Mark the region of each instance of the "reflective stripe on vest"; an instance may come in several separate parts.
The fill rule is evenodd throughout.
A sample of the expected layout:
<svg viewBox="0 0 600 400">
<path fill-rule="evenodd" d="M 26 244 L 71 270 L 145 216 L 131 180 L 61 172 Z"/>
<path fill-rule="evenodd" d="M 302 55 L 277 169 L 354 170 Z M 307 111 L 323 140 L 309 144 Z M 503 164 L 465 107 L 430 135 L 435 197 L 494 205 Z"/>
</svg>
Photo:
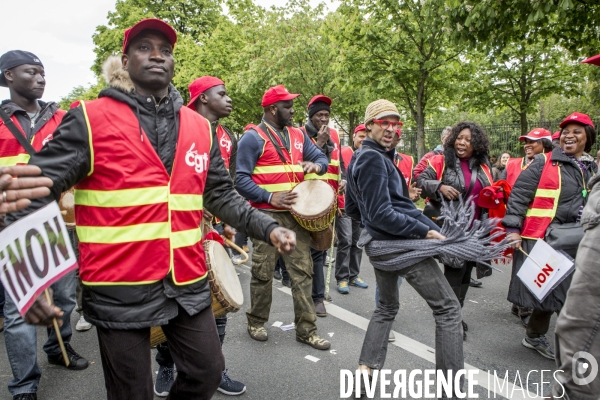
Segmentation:
<svg viewBox="0 0 600 400">
<path fill-rule="evenodd" d="M 303 169 L 300 163 L 303 159 L 304 133 L 299 129 L 291 127 L 286 127 L 289 136 L 290 148 L 289 152 L 283 145 L 278 135 L 274 133 L 273 138 L 279 146 L 286 161 L 284 164 L 270 138 L 264 131 L 257 126 L 252 124 L 245 127 L 246 131 L 252 129 L 256 131 L 260 138 L 264 141 L 263 150 L 257 161 L 252 173 L 252 179 L 257 186 L 271 193 L 292 190 L 296 185 L 304 180 L 304 174 Z M 278 210 L 278 209 L 267 203 L 257 203 L 250 201 L 251 205 L 256 208 Z"/>
<path fill-rule="evenodd" d="M 339 187 L 340 171 L 340 143 L 339 136 L 336 130 L 330 128 L 330 138 L 334 144 L 334 149 L 331 154 L 331 159 L 329 162 L 327 170 L 323 175 L 319 175 L 315 173 L 306 174 L 304 178 L 306 180 L 313 180 L 315 179 L 327 181 L 334 189 L 337 193 Z M 305 127 L 300 129 L 305 133 Z M 316 144 L 316 141 L 313 137 L 312 141 Z"/>
<path fill-rule="evenodd" d="M 395 164 L 398 169 L 402 174 L 406 180 L 407 186 L 411 187 L 410 186 L 412 182 L 412 176 L 414 165 L 414 160 L 411 156 L 398 152 L 397 154 L 401 159 L 395 160 Z"/>
<path fill-rule="evenodd" d="M 0 166 L 7 167 L 22 164 L 28 164 L 30 156 L 17 140 L 9 129 L 5 125 L 1 119 L 0 121 L 0 152 Z M 63 116 L 65 115 L 65 111 L 61 110 L 57 110 L 47 122 L 36 132 L 31 141 L 33 148 L 37 151 L 41 150 L 44 144 L 52 139 L 52 135 L 62 120 Z M 16 116 L 12 115 L 10 119 L 25 137 L 25 134 Z"/>
<path fill-rule="evenodd" d="M 91 172 L 75 189 L 75 214 L 80 246 L 80 275 L 86 285 L 139 285 L 160 281 L 170 272 L 176 285 L 190 284 L 205 278 L 207 273 L 205 255 L 201 241 L 202 235 L 203 193 L 209 166 L 209 157 L 212 139 L 209 122 L 191 110 L 181 108 L 177 148 L 170 177 L 145 134 L 140 138 L 138 120 L 128 105 L 109 98 L 103 98 L 93 101 L 80 103 L 88 128 L 92 161 Z"/>
<path fill-rule="evenodd" d="M 561 171 L 558 163 L 552 161 L 551 158 L 544 155 L 546 160 L 534 198 L 530 204 L 524 220 L 521 232 L 521 237 L 529 239 L 544 239 L 548 227 L 556 215 L 561 189 Z"/>
</svg>

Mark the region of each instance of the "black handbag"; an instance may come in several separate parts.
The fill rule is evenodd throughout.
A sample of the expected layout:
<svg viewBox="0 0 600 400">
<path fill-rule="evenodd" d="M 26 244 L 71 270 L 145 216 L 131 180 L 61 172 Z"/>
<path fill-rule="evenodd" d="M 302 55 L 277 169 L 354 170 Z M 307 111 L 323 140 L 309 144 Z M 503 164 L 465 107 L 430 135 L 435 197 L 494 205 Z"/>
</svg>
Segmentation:
<svg viewBox="0 0 600 400">
<path fill-rule="evenodd" d="M 547 229 L 544 240 L 555 250 L 562 250 L 574 258 L 580 243 L 584 235 L 584 231 L 580 222 L 572 222 L 561 224 L 553 221 Z"/>
</svg>

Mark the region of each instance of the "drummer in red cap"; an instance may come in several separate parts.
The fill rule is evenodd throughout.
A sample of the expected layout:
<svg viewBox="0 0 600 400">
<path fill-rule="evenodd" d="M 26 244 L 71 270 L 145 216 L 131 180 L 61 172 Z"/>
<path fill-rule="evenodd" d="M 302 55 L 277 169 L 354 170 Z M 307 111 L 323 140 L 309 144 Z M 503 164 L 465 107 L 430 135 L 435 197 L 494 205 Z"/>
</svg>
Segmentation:
<svg viewBox="0 0 600 400">
<path fill-rule="evenodd" d="M 227 93 L 224 82 L 218 78 L 210 76 L 203 76 L 194 80 L 189 86 L 190 100 L 187 107 L 195 111 L 210 122 L 213 142 L 218 144 L 225 167 L 233 178 L 232 173 L 235 169 L 235 159 L 237 147 L 237 142 L 235 137 L 228 129 L 219 123 L 220 119 L 229 116 L 232 110 L 232 102 Z M 175 373 L 175 365 L 167 343 L 157 344 L 157 352 L 156 361 L 160 365 L 154 387 L 155 394 L 162 397 L 167 396 L 174 381 Z M 230 379 L 226 368 L 222 373 L 221 383 L 217 390 L 228 395 L 240 395 L 246 391 L 246 386 L 241 382 Z M 221 345 L 223 345 L 228 317 L 227 314 L 216 318 L 215 319 Z M 228 225 L 219 222 L 215 227 L 217 231 L 232 240 L 236 232 Z M 214 218 L 209 212 L 205 212 L 205 219 L 210 221 Z"/>
<path fill-rule="evenodd" d="M 346 182 L 343 162 L 340 151 L 340 141 L 338 133 L 335 129 L 329 127 L 332 100 L 324 95 L 316 95 L 308 102 L 308 119 L 305 125 L 300 128 L 327 157 L 329 162 L 326 174 L 321 175 L 313 174 L 306 174 L 304 179 L 320 179 L 330 184 L 337 193 L 343 192 Z M 324 303 L 325 297 L 325 281 L 323 267 L 326 261 L 327 250 L 318 250 L 311 247 L 311 254 L 314 272 L 312 296 L 315 306 L 316 315 L 323 318 L 327 315 Z M 359 278 L 355 278 L 356 285 L 367 285 Z"/>
<path fill-rule="evenodd" d="M 150 327 L 161 325 L 177 368 L 177 376 L 169 394 L 171 398 L 210 399 L 221 383 L 224 362 L 211 305 L 212 299 L 207 277 L 207 263 L 199 229 L 205 208 L 230 225 L 276 246 L 281 253 L 290 254 L 295 248 L 295 234 L 264 214 L 252 208 L 235 192 L 218 146 L 211 138 L 210 122 L 185 106 L 171 82 L 175 65 L 173 51 L 177 37 L 175 30 L 165 22 L 155 19 L 146 19 L 126 30 L 121 58 L 111 58 L 105 65 L 105 76 L 110 78 L 109 87 L 101 92 L 97 100 L 81 102 L 67 113 L 49 143 L 38 153 L 32 155 L 30 162 L 40 167 L 43 175 L 53 180 L 50 197 L 36 201 L 18 217 L 59 198 L 61 192 L 75 185 L 75 212 L 80 254 L 79 265 L 83 288 L 83 311 L 86 319 L 96 326 L 108 400 L 135 399 L 150 400 L 154 398 L 151 366 Z M 42 314 L 26 314 L 25 319 L 30 322 L 43 321 L 50 308 L 41 296 L 36 301 Z"/>
<path fill-rule="evenodd" d="M 511 158 L 507 163 L 506 167 L 499 177 L 507 181 L 511 187 L 513 186 L 521 172 L 533 161 L 535 155 L 539 154 L 552 152 L 552 138 L 551 134 L 548 130 L 541 128 L 535 128 L 526 135 L 520 136 L 518 140 L 524 143 L 524 147 L 525 157 L 521 158 Z"/>
<path fill-rule="evenodd" d="M 286 267 L 291 279 L 295 318 L 296 340 L 321 350 L 329 349 L 330 343 L 317 335 L 315 307 L 312 298 L 312 281 L 313 269 L 310 254 L 310 233 L 298 224 L 289 211 L 296 201 L 297 193 L 290 192 L 295 186 L 303 181 L 305 174 L 323 175 L 328 169 L 328 158 L 300 129 L 293 127 L 293 101 L 300 94 L 292 94 L 282 84 L 266 90 L 262 100 L 264 115 L 259 125 L 248 125 L 239 143 L 237 163 L 236 186 L 239 193 L 249 200 L 250 204 L 274 218 L 280 225 L 296 231 L 297 249 L 290 255 L 283 255 Z M 251 294 L 251 305 L 247 312 L 249 335 L 256 340 L 265 342 L 268 338 L 264 324 L 268 321 L 272 298 L 272 285 L 274 274 L 274 267 L 280 255 L 264 241 L 253 239 Z"/>
</svg>

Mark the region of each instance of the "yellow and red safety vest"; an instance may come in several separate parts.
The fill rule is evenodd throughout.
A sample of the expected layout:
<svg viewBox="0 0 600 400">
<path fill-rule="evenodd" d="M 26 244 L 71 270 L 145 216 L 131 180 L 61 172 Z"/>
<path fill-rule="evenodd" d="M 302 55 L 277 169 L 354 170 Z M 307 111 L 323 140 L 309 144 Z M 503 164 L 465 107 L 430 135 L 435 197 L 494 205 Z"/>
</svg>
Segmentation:
<svg viewBox="0 0 600 400">
<path fill-rule="evenodd" d="M 190 109 L 182 107 L 179 114 L 180 122 L 177 145 L 171 177 L 144 132 L 141 138 L 139 121 L 128 105 L 106 96 L 97 100 L 79 103 L 86 121 L 90 145 L 91 167 L 87 177 L 75 187 L 75 214 L 80 254 L 80 276 L 86 285 L 131 285 L 150 284 L 161 280 L 170 273 L 176 285 L 190 284 L 205 278 L 207 272 L 205 255 L 201 240 L 202 236 L 203 196 L 209 166 L 212 138 L 209 121 Z"/>
<path fill-rule="evenodd" d="M 226 169 L 229 171 L 232 146 L 232 141 L 229 135 L 225 129 L 218 123 L 216 131 L 217 138 L 223 161 L 224 161 Z"/>
<path fill-rule="evenodd" d="M 412 180 L 414 164 L 414 160 L 411 156 L 401 153 L 397 152 L 397 156 L 394 162 L 395 165 L 405 178 L 408 187 L 410 187 Z"/>
<path fill-rule="evenodd" d="M 21 145 L 1 119 L 0 120 L 0 166 L 11 166 L 23 164 L 27 164 L 31 156 L 27 152 Z M 52 135 L 61 121 L 66 112 L 62 110 L 57 110 L 52 116 L 35 134 L 31 141 L 32 146 L 36 151 L 40 151 L 44 144 L 52 139 Z M 15 115 L 11 115 L 11 119 L 17 128 L 26 136 Z"/>
<path fill-rule="evenodd" d="M 548 227 L 556 215 L 561 188 L 561 172 L 558 163 L 552 161 L 550 156 L 544 155 L 546 160 L 534 198 L 530 205 L 525 217 L 521 231 L 521 237 L 529 239 L 543 239 Z"/>
<path fill-rule="evenodd" d="M 341 195 L 338 194 L 340 176 L 340 141 L 338 133 L 335 129 L 329 128 L 330 132 L 330 138 L 334 144 L 334 149 L 331 154 L 331 160 L 329 161 L 327 170 L 325 174 L 319 175 L 315 173 L 307 174 L 305 176 L 305 180 L 317 179 L 326 181 L 334 190 L 338 198 L 338 207 L 343 208 L 344 202 Z M 302 126 L 301 130 L 305 133 L 305 129 Z M 316 139 L 311 140 L 316 144 Z"/>
<path fill-rule="evenodd" d="M 354 151 L 352 147 L 348 146 L 344 146 L 341 150 L 341 156 L 344 162 L 344 166 L 346 170 L 345 172 L 347 172 L 351 160 L 354 153 Z M 345 205 L 345 194 L 343 195 L 338 195 L 338 208 L 343 209 L 344 209 Z"/>
<path fill-rule="evenodd" d="M 506 180 L 512 188 L 513 187 L 518 177 L 523 170 L 527 168 L 528 164 L 524 164 L 524 158 L 512 158 L 507 162 L 506 169 Z"/>
<path fill-rule="evenodd" d="M 264 142 L 263 149 L 254 168 L 251 179 L 261 188 L 271 193 L 291 190 L 298 184 L 304 180 L 304 171 L 300 164 L 303 160 L 304 134 L 300 129 L 292 127 L 286 127 L 289 135 L 290 151 L 287 150 L 276 133 L 271 132 L 271 135 L 277 143 L 285 160 L 285 164 L 281 159 L 276 149 L 268 135 L 256 125 L 251 124 L 245 127 L 246 131 L 250 129 L 255 130 Z M 257 203 L 250 201 L 250 203 L 253 207 L 262 209 L 281 210 L 268 203 Z"/>
</svg>

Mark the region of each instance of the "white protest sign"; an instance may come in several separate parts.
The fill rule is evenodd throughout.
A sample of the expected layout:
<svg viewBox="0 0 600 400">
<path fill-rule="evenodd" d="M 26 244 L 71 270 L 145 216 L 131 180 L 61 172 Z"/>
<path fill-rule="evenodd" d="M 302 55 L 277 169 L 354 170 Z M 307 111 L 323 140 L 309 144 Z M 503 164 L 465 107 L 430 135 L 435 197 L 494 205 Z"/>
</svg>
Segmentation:
<svg viewBox="0 0 600 400">
<path fill-rule="evenodd" d="M 561 282 L 563 278 L 569 274 L 574 268 L 574 264 L 571 260 L 561 253 L 555 250 L 543 240 L 539 239 L 538 240 L 520 269 L 517 275 L 530 291 L 541 301 Z"/>
<path fill-rule="evenodd" d="M 0 279 L 6 291 L 17 306 L 21 315 L 25 315 L 35 299 L 49 286 L 71 271 L 77 268 L 77 261 L 69 238 L 67 229 L 56 201 L 46 206 L 10 225 L 0 233 Z"/>
</svg>

